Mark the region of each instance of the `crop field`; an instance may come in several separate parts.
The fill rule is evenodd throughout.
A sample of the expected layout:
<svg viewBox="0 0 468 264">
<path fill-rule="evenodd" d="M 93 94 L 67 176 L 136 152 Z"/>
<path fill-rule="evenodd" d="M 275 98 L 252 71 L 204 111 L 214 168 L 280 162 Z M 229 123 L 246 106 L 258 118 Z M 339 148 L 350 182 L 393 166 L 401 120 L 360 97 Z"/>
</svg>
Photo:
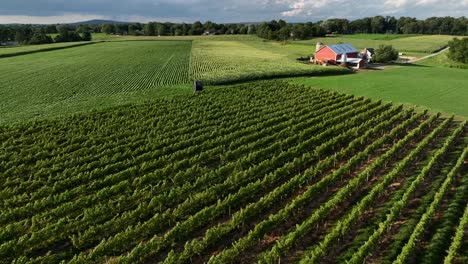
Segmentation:
<svg viewBox="0 0 468 264">
<path fill-rule="evenodd" d="M 241 81 L 278 77 L 286 77 L 315 75 L 317 76 L 343 74 L 349 71 L 339 68 L 326 68 L 319 66 L 299 62 L 295 59 L 308 53 L 293 49 L 289 49 L 287 45 L 282 45 L 277 43 L 254 41 L 194 41 L 192 51 L 190 75 L 194 79 L 200 79 L 213 84 L 225 83 L 229 83 L 241 80 Z"/>
<path fill-rule="evenodd" d="M 262 81 L 214 88 L 197 95 L 183 95 L 170 99 L 155 99 L 151 103 L 116 107 L 90 114 L 84 113 L 61 119 L 32 122 L 0 128 L 0 263 L 157 263 L 289 263 L 293 262 L 310 263 L 361 263 L 365 260 L 370 263 L 441 263 L 445 260 L 464 264 L 468 259 L 467 217 L 468 185 L 467 171 L 468 133 L 466 123 L 378 101 L 276 81 Z"/>
<path fill-rule="evenodd" d="M 161 87 L 183 85 L 190 83 L 189 73 L 191 42 L 175 41 L 150 42 L 143 41 L 135 42 L 100 43 L 86 46 L 0 59 L 1 63 L 6 66 L 0 73 L 0 123 L 21 119 L 25 119 L 51 112 L 66 112 L 82 101 L 90 100 L 94 102 L 96 98 L 110 98 L 116 95 L 130 95 L 138 92 L 156 90 Z"/>
<path fill-rule="evenodd" d="M 164 38 L 160 41 L 151 41 L 144 38 L 139 41 L 113 41 L 72 48 L 30 54 L 0 59 L 3 68 L 0 74 L 0 124 L 61 115 L 78 112 L 84 109 L 100 109 L 110 106 L 145 101 L 152 98 L 190 93 L 190 84 L 195 79 L 202 79 L 206 84 L 225 83 L 265 78 L 299 76 L 311 76 L 341 74 L 350 72 L 341 68 L 326 68 L 296 61 L 296 58 L 302 56 L 302 52 L 277 43 L 263 42 L 240 35 L 235 42 L 231 36 L 214 36 L 205 38 L 199 37 L 185 38 Z M 10 48 L 20 54 L 24 47 Z"/>
</svg>

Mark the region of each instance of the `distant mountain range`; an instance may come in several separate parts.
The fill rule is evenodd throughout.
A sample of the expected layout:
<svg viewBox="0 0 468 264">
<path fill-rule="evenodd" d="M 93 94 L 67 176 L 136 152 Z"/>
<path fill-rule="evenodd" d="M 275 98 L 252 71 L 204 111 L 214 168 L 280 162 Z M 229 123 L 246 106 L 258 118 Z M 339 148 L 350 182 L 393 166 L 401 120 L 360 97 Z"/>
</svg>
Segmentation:
<svg viewBox="0 0 468 264">
<path fill-rule="evenodd" d="M 133 22 L 122 22 L 110 20 L 104 20 L 94 19 L 96 20 L 82 21 L 83 22 L 68 23 L 66 24 L 73 25 L 93 25 L 110 24 L 130 24 Z"/>
<path fill-rule="evenodd" d="M 70 25 L 93 25 L 112 24 L 131 24 L 135 22 L 123 22 L 108 20 L 102 20 L 94 19 L 96 20 L 91 20 L 87 21 L 72 23 L 67 23 Z M 261 22 L 240 22 L 238 23 L 224 23 L 225 25 L 236 24 L 255 25 L 261 24 Z M 158 22 L 162 22 L 164 21 L 160 21 Z"/>
</svg>

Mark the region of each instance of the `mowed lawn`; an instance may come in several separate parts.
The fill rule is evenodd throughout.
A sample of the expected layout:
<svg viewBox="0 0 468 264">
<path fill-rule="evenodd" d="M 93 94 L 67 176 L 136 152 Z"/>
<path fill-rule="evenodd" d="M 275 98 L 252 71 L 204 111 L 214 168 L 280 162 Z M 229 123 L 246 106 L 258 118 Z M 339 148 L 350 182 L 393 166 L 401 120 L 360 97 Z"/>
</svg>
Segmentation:
<svg viewBox="0 0 468 264">
<path fill-rule="evenodd" d="M 433 61 L 437 61 L 439 56 L 446 56 L 442 54 L 433 59 L 413 65 L 391 67 L 384 70 L 377 70 L 375 71 L 367 70 L 357 74 L 342 76 L 335 76 L 319 78 L 303 78 L 292 80 L 292 82 L 303 84 L 316 88 L 322 88 L 350 94 L 385 100 L 428 108 L 433 111 L 460 116 L 464 119 L 468 117 L 468 70 L 438 66 Z"/>
</svg>

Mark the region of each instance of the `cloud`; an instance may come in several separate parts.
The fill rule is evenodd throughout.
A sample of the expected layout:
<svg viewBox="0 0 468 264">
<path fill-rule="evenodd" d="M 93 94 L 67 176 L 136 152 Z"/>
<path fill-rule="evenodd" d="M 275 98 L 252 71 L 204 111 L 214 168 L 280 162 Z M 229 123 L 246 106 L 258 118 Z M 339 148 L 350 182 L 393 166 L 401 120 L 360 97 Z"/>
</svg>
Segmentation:
<svg viewBox="0 0 468 264">
<path fill-rule="evenodd" d="M 333 17 L 341 17 L 351 19 L 379 15 L 411 16 L 422 18 L 433 16 L 460 16 L 468 14 L 468 0 L 444 0 L 442 6 L 440 0 L 305 0 L 239 0 L 235 1 L 219 0 L 68 0 L 0 0 L 0 23 L 12 23 L 17 22 L 32 23 L 68 22 L 77 20 L 98 19 L 110 19 L 140 22 L 145 22 L 153 20 L 162 21 L 188 22 L 212 20 L 218 22 L 237 22 L 260 21 L 283 18 L 289 21 L 310 21 L 321 20 Z"/>
</svg>

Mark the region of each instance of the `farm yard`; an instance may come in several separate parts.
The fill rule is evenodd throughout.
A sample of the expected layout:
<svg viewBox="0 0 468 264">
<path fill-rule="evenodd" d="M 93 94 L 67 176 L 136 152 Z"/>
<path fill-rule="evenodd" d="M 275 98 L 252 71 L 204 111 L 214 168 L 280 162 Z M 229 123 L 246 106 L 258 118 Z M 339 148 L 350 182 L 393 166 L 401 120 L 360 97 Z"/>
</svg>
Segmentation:
<svg viewBox="0 0 468 264">
<path fill-rule="evenodd" d="M 382 70 L 369 70 L 361 74 L 355 74 L 343 76 L 332 76 L 325 78 L 302 78 L 291 80 L 292 83 L 300 84 L 304 84 L 308 86 L 331 90 L 340 92 L 393 102 L 403 103 L 414 106 L 416 105 L 432 109 L 433 112 L 441 112 L 450 114 L 454 114 L 463 119 L 468 116 L 468 108 L 466 102 L 468 102 L 468 93 L 466 89 L 468 84 L 467 69 L 449 68 L 438 62 L 439 58 L 435 58 L 413 64 L 407 65 L 390 66 L 392 69 Z"/>
<path fill-rule="evenodd" d="M 0 263 L 405 263 L 468 263 L 468 129 L 467 125 L 468 79 L 466 65 L 454 63 L 443 54 L 409 65 L 394 64 L 383 70 L 363 70 L 356 74 L 342 67 L 313 65 L 296 59 L 314 54 L 316 42 L 353 44 L 359 50 L 388 42 L 411 56 L 422 57 L 445 46 L 452 36 L 360 34 L 282 43 L 262 40 L 252 36 L 215 36 L 143 37 L 96 34 L 95 42 L 0 48 L 0 93 L 0 234 Z M 206 84 L 202 93 L 193 93 L 193 80 L 201 80 Z"/>
<path fill-rule="evenodd" d="M 2 212 L 0 216 L 1 233 L 0 258 L 2 263 L 17 262 L 44 262 L 91 263 L 102 262 L 135 263 L 139 262 L 194 263 L 250 263 L 256 261 L 271 263 L 298 261 L 306 263 L 319 263 L 349 260 L 353 263 L 361 263 L 363 259 L 377 263 L 385 263 L 397 260 L 406 263 L 439 263 L 447 257 L 445 251 L 453 247 L 452 257 L 461 264 L 467 259 L 466 238 L 452 241 L 453 234 L 463 232 L 462 217 L 467 198 L 466 162 L 468 135 L 466 123 L 377 101 L 275 81 L 260 82 L 213 88 L 197 96 L 180 96 L 171 100 L 157 99 L 150 104 L 130 105 L 53 121 L 45 121 L 1 128 L 2 151 L 0 157 Z"/>
</svg>

